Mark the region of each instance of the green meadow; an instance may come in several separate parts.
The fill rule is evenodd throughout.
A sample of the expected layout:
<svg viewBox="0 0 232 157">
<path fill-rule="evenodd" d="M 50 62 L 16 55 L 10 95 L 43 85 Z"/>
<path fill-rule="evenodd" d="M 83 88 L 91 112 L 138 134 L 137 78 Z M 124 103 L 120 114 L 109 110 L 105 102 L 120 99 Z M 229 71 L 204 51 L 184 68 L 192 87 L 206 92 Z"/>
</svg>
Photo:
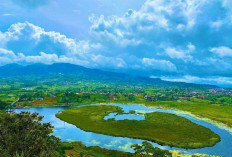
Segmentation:
<svg viewBox="0 0 232 157">
<path fill-rule="evenodd" d="M 177 116 L 173 114 L 156 112 L 148 113 L 145 114 L 145 120 L 140 121 L 134 120 L 123 120 L 117 121 L 113 119 L 104 120 L 104 117 L 110 113 L 115 112 L 119 114 L 123 113 L 122 108 L 115 106 L 111 106 L 102 105 L 98 106 L 88 106 L 73 108 L 65 110 L 55 115 L 62 120 L 75 125 L 83 130 L 88 131 L 109 135 L 124 137 L 136 138 L 156 142 L 162 145 L 167 145 L 176 147 L 187 148 L 200 148 L 214 145 L 220 141 L 220 137 L 209 129 L 202 126 L 196 124 L 182 117 Z"/>
</svg>

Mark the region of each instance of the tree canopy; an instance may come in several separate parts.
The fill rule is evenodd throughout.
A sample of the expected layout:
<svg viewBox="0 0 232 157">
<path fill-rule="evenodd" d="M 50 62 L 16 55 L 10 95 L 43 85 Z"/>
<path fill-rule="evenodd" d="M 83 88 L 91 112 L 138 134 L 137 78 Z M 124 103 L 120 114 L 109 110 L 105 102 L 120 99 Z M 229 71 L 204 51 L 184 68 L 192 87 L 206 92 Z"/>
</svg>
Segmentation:
<svg viewBox="0 0 232 157">
<path fill-rule="evenodd" d="M 59 139 L 52 135 L 53 128 L 50 123 L 41 123 L 43 118 L 36 113 L 22 112 L 18 114 L 13 113 L 5 114 L 0 119 L 0 154 L 5 157 L 11 157 L 16 155 L 20 156 L 29 157 L 50 157 L 59 156 L 55 149 L 59 146 Z"/>
<path fill-rule="evenodd" d="M 0 100 L 0 110 L 3 110 L 9 108 L 10 104 L 6 102 Z"/>
<path fill-rule="evenodd" d="M 130 147 L 135 150 L 135 154 L 138 156 L 145 155 L 151 155 L 155 157 L 170 157 L 172 156 L 172 152 L 171 154 L 168 150 L 163 150 L 157 147 L 152 147 L 154 146 L 150 143 L 146 141 L 144 141 L 143 140 L 142 145 L 136 144 L 134 144 Z"/>
</svg>

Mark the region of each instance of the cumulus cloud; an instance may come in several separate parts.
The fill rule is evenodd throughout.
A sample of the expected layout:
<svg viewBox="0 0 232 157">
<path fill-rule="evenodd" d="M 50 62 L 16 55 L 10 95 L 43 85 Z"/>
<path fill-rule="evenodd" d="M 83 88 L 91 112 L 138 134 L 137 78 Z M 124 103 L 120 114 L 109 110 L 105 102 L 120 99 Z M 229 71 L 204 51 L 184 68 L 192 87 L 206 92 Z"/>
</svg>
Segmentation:
<svg viewBox="0 0 232 157">
<path fill-rule="evenodd" d="M 2 65 L 15 62 L 16 57 L 17 58 L 15 54 L 14 53 L 14 52 L 1 48 L 0 49 L 0 65 Z"/>
<path fill-rule="evenodd" d="M 148 58 L 143 58 L 142 61 L 142 63 L 145 67 L 157 70 L 166 71 L 174 71 L 176 70 L 176 66 L 171 62 L 166 60 L 160 60 Z"/>
<path fill-rule="evenodd" d="M 84 41 L 76 41 L 75 39 L 69 38 L 57 32 L 51 31 L 46 31 L 42 28 L 38 26 L 32 24 L 28 22 L 20 23 L 12 24 L 9 29 L 5 32 L 0 32 L 0 47 L 1 65 L 8 63 L 17 62 L 35 63 L 37 62 L 49 64 L 57 62 L 65 62 L 87 66 L 90 64 L 91 58 L 89 55 L 93 49 L 97 50 L 101 48 L 101 45 L 97 43 L 92 44 L 88 41 L 82 40 Z"/>
<path fill-rule="evenodd" d="M 77 46 L 80 51 L 78 51 L 80 55 L 85 52 L 88 47 L 89 46 L 85 46 L 88 44 L 85 40 L 83 44 L 83 41 L 77 42 L 73 39 L 67 37 L 57 32 L 51 31 L 46 31 L 42 28 L 38 26 L 32 24 L 28 22 L 24 22 L 26 23 L 20 23 L 12 24 L 8 30 L 5 34 L 5 40 L 7 43 L 7 47 L 12 50 L 16 52 L 18 52 L 22 51 L 25 53 L 29 54 L 33 54 L 33 55 L 40 52 L 41 51 L 48 51 L 48 53 L 53 53 L 60 54 L 65 53 L 70 54 L 77 53 Z M 24 43 L 24 47 L 20 45 Z"/>
<path fill-rule="evenodd" d="M 130 9 L 122 16 L 112 16 L 106 17 L 102 15 L 98 17 L 94 15 L 89 19 L 92 24 L 90 30 L 93 40 L 100 42 L 106 50 L 102 53 L 110 54 L 113 56 L 121 55 L 125 53 L 130 56 L 134 56 L 141 60 L 145 58 L 153 59 L 155 64 L 159 59 L 173 64 L 178 69 L 177 73 L 196 75 L 200 76 L 205 75 L 229 75 L 229 71 L 232 67 L 231 63 L 232 59 L 224 59 L 223 62 L 218 62 L 216 66 L 214 61 L 219 59 L 215 58 L 215 53 L 220 57 L 230 56 L 230 49 L 225 47 L 213 48 L 217 45 L 222 44 L 228 45 L 232 43 L 232 38 L 228 37 L 228 32 L 232 32 L 230 19 L 232 18 L 231 10 L 228 6 L 229 1 L 211 0 L 213 1 L 205 0 L 147 0 L 139 10 Z M 227 65 L 225 69 L 221 70 L 217 68 L 224 65 Z M 167 65 L 165 71 L 170 71 L 170 69 Z M 146 63 L 146 68 L 151 70 Z M 137 65 L 138 69 L 141 66 Z M 144 65 L 144 62 L 140 62 Z"/>
<path fill-rule="evenodd" d="M 175 48 L 174 48 L 169 47 L 165 49 L 166 53 L 172 58 L 182 59 L 191 58 L 192 58 L 189 54 L 189 52 L 187 51 L 182 50 L 178 50 Z"/>
<path fill-rule="evenodd" d="M 191 51 L 192 53 L 195 49 L 195 46 L 191 43 L 190 42 L 187 46 L 187 48 L 183 49 L 173 47 L 169 47 L 165 48 L 165 51 L 167 55 L 171 58 L 177 59 L 181 59 L 185 61 L 190 60 L 194 57 L 191 56 Z"/>
<path fill-rule="evenodd" d="M 232 57 L 232 49 L 228 47 L 222 46 L 220 47 L 215 47 L 210 49 L 210 51 L 216 54 L 221 57 Z"/>
<path fill-rule="evenodd" d="M 7 50 L 2 48 L 0 48 L 0 55 L 6 57 L 10 57 L 15 56 L 14 52 L 12 51 Z"/>
<path fill-rule="evenodd" d="M 58 32 L 50 31 L 46 31 L 42 28 L 28 22 L 12 24 L 6 32 L 0 32 L 0 65 L 16 62 L 21 63 L 41 63 L 50 64 L 60 62 L 76 64 L 89 67 L 97 68 L 112 68 L 110 69 L 127 68 L 127 63 L 123 59 L 119 57 L 115 57 L 105 56 L 97 52 L 103 49 L 101 44 L 96 42 L 92 43 L 91 41 L 83 40 L 78 41 L 74 39 L 68 37 Z"/>
<path fill-rule="evenodd" d="M 92 56 L 93 65 L 94 64 L 100 66 L 102 68 L 125 68 L 127 65 L 125 61 L 121 58 L 118 58 L 108 57 L 100 55 L 95 55 L 97 56 Z"/>
<path fill-rule="evenodd" d="M 147 0 L 140 10 L 136 11 L 132 9 L 128 10 L 123 17 L 112 16 L 107 18 L 103 15 L 97 17 L 93 15 L 90 19 L 91 23 L 92 21 L 91 31 L 96 37 L 96 35 L 100 38 L 107 37 L 107 39 L 110 39 L 117 44 L 125 46 L 130 45 L 146 44 L 150 42 L 154 42 L 157 40 L 165 40 L 163 39 L 174 35 L 178 36 L 182 34 L 172 34 L 181 30 L 190 29 L 195 26 L 196 21 L 198 16 L 201 12 L 203 6 L 207 2 L 204 0 L 187 0 L 183 1 L 163 0 Z"/>
<path fill-rule="evenodd" d="M 0 65 L 3 65 L 9 63 L 21 62 L 34 63 L 40 63 L 51 64 L 57 62 L 66 63 L 70 63 L 77 64 L 75 63 L 82 64 L 87 64 L 85 61 L 79 60 L 76 58 L 70 58 L 64 55 L 59 56 L 56 54 L 49 54 L 42 52 L 41 52 L 37 55 L 26 55 L 22 53 L 18 53 L 16 54 L 12 51 L 1 48 L 0 49 Z"/>
</svg>

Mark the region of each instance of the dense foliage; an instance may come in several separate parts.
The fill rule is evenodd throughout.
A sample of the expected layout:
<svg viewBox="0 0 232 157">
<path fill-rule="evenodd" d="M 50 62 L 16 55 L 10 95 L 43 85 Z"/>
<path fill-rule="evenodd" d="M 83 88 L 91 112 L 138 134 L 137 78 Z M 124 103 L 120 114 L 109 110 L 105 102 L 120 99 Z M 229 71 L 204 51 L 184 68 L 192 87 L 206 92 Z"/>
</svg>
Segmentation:
<svg viewBox="0 0 232 157">
<path fill-rule="evenodd" d="M 0 110 L 3 110 L 9 108 L 9 106 L 10 104 L 6 102 L 0 100 Z"/>
<path fill-rule="evenodd" d="M 147 155 L 151 155 L 155 157 L 172 157 L 172 153 L 171 153 L 167 150 L 163 150 L 157 147 L 152 147 L 154 146 L 150 143 L 146 141 L 142 142 L 142 145 L 136 144 L 134 144 L 130 147 L 134 149 L 135 153 L 136 156 Z"/>
<path fill-rule="evenodd" d="M 31 114 L 28 112 L 22 112 L 19 114 L 12 113 L 10 114 L 4 114 L 0 119 L 0 152 L 1 156 L 7 157 L 11 157 L 15 155 L 19 156 L 30 157 L 53 157 L 58 156 L 56 149 L 59 144 L 59 139 L 49 134 L 52 133 L 53 127 L 48 123 L 41 123 L 43 117 L 40 116 L 36 113 Z"/>
<path fill-rule="evenodd" d="M 84 145 L 80 142 L 74 142 L 70 143 L 66 142 L 62 142 L 58 150 L 63 156 L 76 157 L 81 157 L 79 156 L 86 157 L 133 157 L 136 155 L 133 153 L 125 152 L 121 151 L 108 149 L 102 148 L 98 146 L 86 146 Z"/>
</svg>

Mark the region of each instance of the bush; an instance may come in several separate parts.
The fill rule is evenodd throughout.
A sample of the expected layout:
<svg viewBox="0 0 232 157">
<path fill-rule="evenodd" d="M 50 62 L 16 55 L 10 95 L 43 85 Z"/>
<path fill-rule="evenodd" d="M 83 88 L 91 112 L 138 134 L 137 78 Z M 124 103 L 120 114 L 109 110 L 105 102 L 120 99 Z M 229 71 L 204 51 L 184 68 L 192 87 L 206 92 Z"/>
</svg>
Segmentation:
<svg viewBox="0 0 232 157">
<path fill-rule="evenodd" d="M 64 142 L 60 143 L 60 144 L 57 149 L 57 152 L 60 152 L 58 153 L 65 157 L 65 150 L 72 150 L 74 148 L 71 143 Z"/>
</svg>

